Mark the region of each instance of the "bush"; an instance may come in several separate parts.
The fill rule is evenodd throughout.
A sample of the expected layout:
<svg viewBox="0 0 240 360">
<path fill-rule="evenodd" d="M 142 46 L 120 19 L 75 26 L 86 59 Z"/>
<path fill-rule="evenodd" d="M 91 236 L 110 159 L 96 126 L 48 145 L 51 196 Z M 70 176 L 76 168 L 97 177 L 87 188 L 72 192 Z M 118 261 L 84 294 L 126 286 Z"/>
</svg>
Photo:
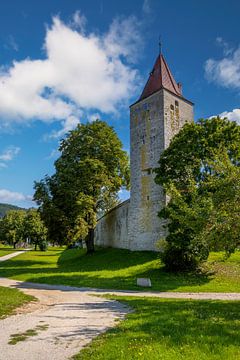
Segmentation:
<svg viewBox="0 0 240 360">
<path fill-rule="evenodd" d="M 160 251 L 160 259 L 165 265 L 166 270 L 174 272 L 181 271 L 190 271 L 194 270 L 198 267 L 201 262 L 207 260 L 209 253 L 209 249 L 207 245 L 199 242 L 194 244 L 191 242 L 182 241 L 180 246 L 177 245 L 179 239 L 174 239 L 170 234 L 167 238 L 168 241 L 162 239 L 158 244 Z"/>
<path fill-rule="evenodd" d="M 48 247 L 48 242 L 45 240 L 44 240 L 39 243 L 39 247 L 40 251 L 47 251 Z"/>
</svg>

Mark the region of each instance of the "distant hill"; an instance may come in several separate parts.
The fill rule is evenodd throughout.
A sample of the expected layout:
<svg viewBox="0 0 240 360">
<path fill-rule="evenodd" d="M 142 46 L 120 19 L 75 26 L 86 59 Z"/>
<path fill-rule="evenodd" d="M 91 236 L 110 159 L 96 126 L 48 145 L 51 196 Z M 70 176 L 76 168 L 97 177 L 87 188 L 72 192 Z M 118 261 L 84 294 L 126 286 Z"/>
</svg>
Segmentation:
<svg viewBox="0 0 240 360">
<path fill-rule="evenodd" d="M 4 217 L 4 216 L 8 211 L 13 210 L 25 210 L 27 209 L 21 208 L 19 207 L 14 205 L 8 204 L 0 203 L 0 218 Z"/>
</svg>

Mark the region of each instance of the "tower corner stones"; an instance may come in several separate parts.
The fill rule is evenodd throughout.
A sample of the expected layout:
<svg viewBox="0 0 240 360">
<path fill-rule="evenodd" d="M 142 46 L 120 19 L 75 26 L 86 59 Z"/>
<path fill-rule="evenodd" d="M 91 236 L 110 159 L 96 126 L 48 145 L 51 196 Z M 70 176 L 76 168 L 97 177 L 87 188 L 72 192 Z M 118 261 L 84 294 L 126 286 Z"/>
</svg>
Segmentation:
<svg viewBox="0 0 240 360">
<path fill-rule="evenodd" d="M 160 54 L 157 58 L 152 71 L 140 97 L 138 101 L 130 106 L 130 161 L 131 183 L 130 200 L 126 201 L 99 220 L 96 229 L 95 241 L 97 245 L 125 248 L 132 250 L 156 250 L 156 242 L 161 238 L 166 237 L 166 230 L 164 226 L 164 220 L 161 220 L 157 215 L 161 208 L 166 205 L 166 197 L 161 186 L 157 185 L 154 180 L 155 175 L 153 170 L 157 167 L 160 156 L 164 149 L 168 147 L 173 136 L 178 133 L 182 126 L 187 122 L 193 122 L 193 103 L 183 97 L 182 92 L 182 87 L 180 83 L 176 83 L 162 54 Z"/>
</svg>

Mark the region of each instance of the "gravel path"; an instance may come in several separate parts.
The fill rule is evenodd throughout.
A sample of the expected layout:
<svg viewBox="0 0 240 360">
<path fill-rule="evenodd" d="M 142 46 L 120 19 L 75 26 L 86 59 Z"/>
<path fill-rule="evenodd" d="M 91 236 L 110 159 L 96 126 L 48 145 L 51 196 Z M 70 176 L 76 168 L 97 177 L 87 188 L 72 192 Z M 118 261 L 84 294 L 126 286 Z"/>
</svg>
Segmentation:
<svg viewBox="0 0 240 360">
<path fill-rule="evenodd" d="M 14 315 L 0 321 L 0 360 L 63 360 L 68 359 L 77 353 L 96 336 L 114 326 L 116 319 L 122 319 L 129 310 L 123 305 L 117 302 L 89 295 L 85 292 L 66 289 L 59 287 L 59 290 L 51 290 L 47 287 L 43 285 L 39 287 L 32 284 L 19 282 L 14 280 L 0 278 L 0 285 L 10 287 L 20 288 L 24 293 L 32 295 L 41 300 L 36 303 L 31 303 L 21 308 L 17 315 Z M 38 327 L 43 329 L 37 331 L 39 335 L 29 337 L 25 340 L 13 345 L 8 344 L 12 334 L 22 333 L 30 329 L 33 330 Z"/>
<path fill-rule="evenodd" d="M 2 262 L 17 256 L 23 254 L 21 253 L 26 253 L 24 252 L 29 251 L 27 248 L 26 250 L 22 250 L 8 254 L 9 255 L 5 255 L 1 257 L 0 258 L 0 262 Z"/>
</svg>

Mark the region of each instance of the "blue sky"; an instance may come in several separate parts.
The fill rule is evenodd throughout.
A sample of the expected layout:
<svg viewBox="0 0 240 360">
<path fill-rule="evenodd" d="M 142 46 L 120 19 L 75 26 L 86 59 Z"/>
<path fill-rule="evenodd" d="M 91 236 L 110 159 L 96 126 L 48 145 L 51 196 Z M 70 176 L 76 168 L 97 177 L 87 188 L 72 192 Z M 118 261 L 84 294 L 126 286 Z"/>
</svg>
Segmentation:
<svg viewBox="0 0 240 360">
<path fill-rule="evenodd" d="M 240 29 L 239 24 L 240 2 L 231 0 L 194 1 L 128 0 L 114 1 L 106 0 L 96 1 L 56 0 L 28 1 L 9 0 L 0 2 L 0 201 L 27 207 L 32 205 L 30 200 L 33 193 L 33 182 L 53 173 L 59 140 L 63 137 L 65 132 L 75 127 L 78 122 L 93 121 L 97 116 L 113 125 L 122 141 L 125 149 L 129 149 L 129 111 L 128 106 L 138 98 L 150 72 L 158 52 L 158 38 L 161 33 L 163 48 L 163 52 L 176 80 L 182 82 L 184 96 L 195 103 L 195 119 L 223 113 L 231 119 L 240 122 Z"/>
</svg>

